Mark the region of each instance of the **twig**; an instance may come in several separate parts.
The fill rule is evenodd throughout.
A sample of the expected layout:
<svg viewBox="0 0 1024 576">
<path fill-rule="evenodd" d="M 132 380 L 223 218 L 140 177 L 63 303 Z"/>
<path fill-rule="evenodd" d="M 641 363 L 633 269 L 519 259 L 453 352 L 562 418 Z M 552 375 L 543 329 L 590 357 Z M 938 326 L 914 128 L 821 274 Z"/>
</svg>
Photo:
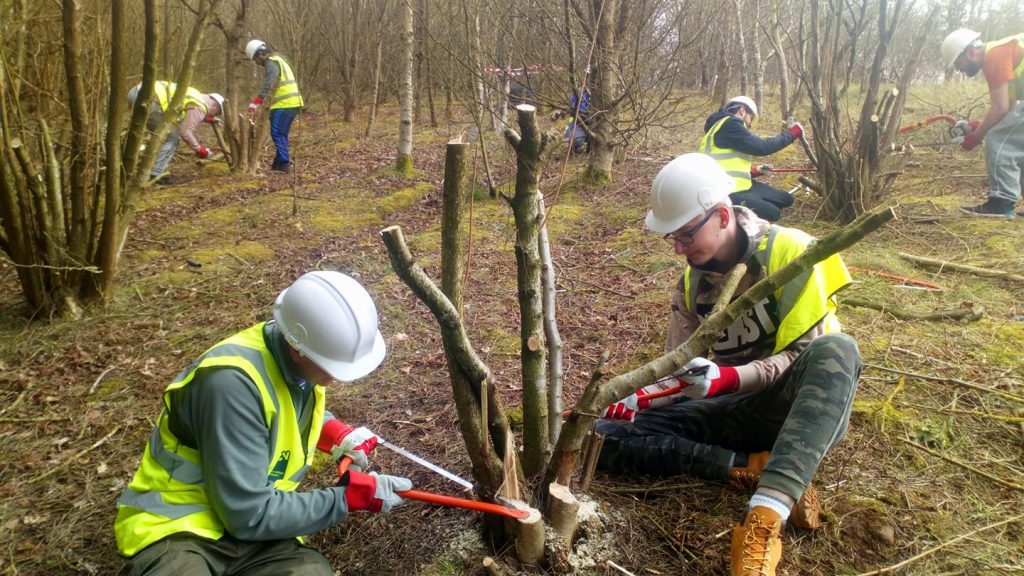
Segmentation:
<svg viewBox="0 0 1024 576">
<path fill-rule="evenodd" d="M 608 566 L 628 576 L 635 576 L 635 574 L 618 565 L 611 560 L 607 560 L 606 563 Z"/>
<path fill-rule="evenodd" d="M 962 308 L 925 314 L 912 313 L 898 308 L 894 308 L 885 304 L 856 298 L 842 298 L 841 303 L 845 305 L 876 310 L 890 315 L 901 320 L 941 321 L 946 320 L 964 320 L 971 322 L 978 320 L 984 316 L 984 308 L 979 305 L 974 305 L 969 308 Z"/>
<path fill-rule="evenodd" d="M 90 396 L 96 389 L 106 375 L 110 372 L 116 368 L 116 366 L 111 366 L 100 374 L 94 382 L 88 391 L 87 396 Z"/>
<path fill-rule="evenodd" d="M 601 290 L 606 292 L 620 296 L 626 298 L 634 298 L 635 296 L 631 294 L 628 294 L 611 289 L 592 282 L 577 278 L 573 278 L 566 276 L 567 279 L 572 282 L 578 282 Z"/>
<path fill-rule="evenodd" d="M 958 379 L 945 377 L 934 376 L 900 370 L 871 363 L 865 363 L 865 366 L 884 371 L 901 374 L 927 380 L 943 382 L 951 382 L 961 386 L 987 393 L 996 395 L 1019 402 L 1024 402 L 1024 397 L 994 389 L 985 387 Z"/>
<path fill-rule="evenodd" d="M 1009 488 L 1024 492 L 1024 485 L 1017 484 L 1003 479 L 983 471 L 977 468 L 919 444 L 910 440 L 899 438 L 900 441 L 919 449 L 948 463 L 958 466 L 978 475 Z"/>
<path fill-rule="evenodd" d="M 1014 517 L 991 524 L 962 535 L 924 551 L 914 556 L 896 564 L 870 572 L 861 573 L 857 576 L 874 576 L 894 572 L 938 551 L 943 548 L 987 530 L 1018 521 L 1024 518 L 1024 513 Z"/>
<path fill-rule="evenodd" d="M 24 418 L 6 417 L 4 418 L 0 418 L 0 423 L 16 423 L 39 422 L 43 422 L 65 420 L 69 419 L 71 417 L 30 417 Z"/>
<path fill-rule="evenodd" d="M 106 442 L 111 437 L 120 430 L 120 426 L 115 426 L 107 435 L 93 444 L 70 457 L 64 458 L 60 464 L 52 467 L 41 475 L 27 481 L 26 484 L 30 484 L 47 478 L 57 473 L 89 452 L 97 448 Z"/>
<path fill-rule="evenodd" d="M 31 390 L 35 385 L 35 381 L 31 379 L 25 388 L 14 402 L 6 408 L 0 411 L 0 415 L 4 413 L 9 412 L 13 413 Z"/>
<path fill-rule="evenodd" d="M 962 264 L 922 257 L 900 252 L 898 256 L 913 263 L 927 267 L 938 268 L 940 272 L 946 269 L 951 270 L 970 273 L 975 275 L 988 277 L 1003 278 L 1019 282 L 1024 282 L 1024 275 L 1020 275 L 1001 270 L 989 269 Z"/>
<path fill-rule="evenodd" d="M 675 536 L 662 526 L 658 521 L 651 517 L 649 519 L 667 540 L 671 546 L 675 549 L 680 557 L 687 556 L 692 560 L 697 560 L 696 556 L 690 551 L 682 546 L 681 543 L 677 543 Z"/>
</svg>

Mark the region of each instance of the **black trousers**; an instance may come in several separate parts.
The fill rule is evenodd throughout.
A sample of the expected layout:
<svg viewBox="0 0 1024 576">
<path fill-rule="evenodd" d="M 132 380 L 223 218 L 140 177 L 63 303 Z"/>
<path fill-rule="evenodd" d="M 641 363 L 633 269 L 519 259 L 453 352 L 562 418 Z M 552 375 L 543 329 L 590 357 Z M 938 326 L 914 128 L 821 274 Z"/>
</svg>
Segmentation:
<svg viewBox="0 0 1024 576">
<path fill-rule="evenodd" d="M 750 189 L 745 191 L 730 193 L 730 198 L 733 204 L 747 207 L 760 217 L 771 222 L 779 220 L 781 216 L 781 210 L 793 205 L 793 197 L 784 191 L 776 189 L 762 182 L 754 180 Z"/>
</svg>

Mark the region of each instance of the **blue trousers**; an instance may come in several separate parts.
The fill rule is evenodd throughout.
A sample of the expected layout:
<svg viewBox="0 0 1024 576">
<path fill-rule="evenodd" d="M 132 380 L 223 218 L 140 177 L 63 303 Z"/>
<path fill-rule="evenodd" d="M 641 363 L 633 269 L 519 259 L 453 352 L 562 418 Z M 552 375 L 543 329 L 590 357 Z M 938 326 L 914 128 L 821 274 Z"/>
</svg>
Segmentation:
<svg viewBox="0 0 1024 576">
<path fill-rule="evenodd" d="M 290 161 L 289 150 L 289 131 L 294 120 L 302 108 L 279 108 L 270 110 L 270 133 L 277 152 L 272 166 L 278 168 L 288 165 Z"/>
</svg>

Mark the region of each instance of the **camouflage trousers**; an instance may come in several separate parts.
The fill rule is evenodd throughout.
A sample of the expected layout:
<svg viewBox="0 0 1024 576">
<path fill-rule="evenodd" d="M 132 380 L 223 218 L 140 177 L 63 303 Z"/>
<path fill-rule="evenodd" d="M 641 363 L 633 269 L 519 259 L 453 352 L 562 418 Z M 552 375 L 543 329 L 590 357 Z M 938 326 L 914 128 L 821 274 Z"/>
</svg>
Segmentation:
<svg viewBox="0 0 1024 576">
<path fill-rule="evenodd" d="M 640 412 L 633 422 L 603 419 L 596 422 L 596 431 L 605 437 L 598 464 L 601 469 L 661 476 L 685 474 L 726 482 L 736 453 L 772 451 L 758 486 L 775 489 L 797 499 L 804 493 L 824 455 L 845 435 L 862 362 L 856 343 L 851 337 L 841 334 L 830 334 L 816 339 L 798 355 L 787 371 L 775 382 L 756 392 L 735 393 L 702 400 L 683 400 L 667 406 Z"/>
</svg>

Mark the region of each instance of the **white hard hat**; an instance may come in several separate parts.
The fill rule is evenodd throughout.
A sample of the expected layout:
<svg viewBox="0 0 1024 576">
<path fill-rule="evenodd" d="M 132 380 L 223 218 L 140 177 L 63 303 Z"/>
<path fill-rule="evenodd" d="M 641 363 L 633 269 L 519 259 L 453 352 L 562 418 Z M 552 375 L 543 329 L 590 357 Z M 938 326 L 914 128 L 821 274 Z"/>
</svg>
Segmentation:
<svg viewBox="0 0 1024 576">
<path fill-rule="evenodd" d="M 980 39 L 980 33 L 966 28 L 961 28 L 950 33 L 943 41 L 941 45 L 941 54 L 946 63 L 947 67 L 951 67 L 956 59 L 971 45 L 976 41 Z"/>
<path fill-rule="evenodd" d="M 224 108 L 225 98 L 221 94 L 217 93 L 210 93 L 209 97 L 216 101 L 220 109 L 219 115 L 224 115 Z"/>
<path fill-rule="evenodd" d="M 246 55 L 250 60 L 254 59 L 255 55 L 261 48 L 265 48 L 266 44 L 262 40 L 254 39 L 248 42 L 245 48 Z"/>
<path fill-rule="evenodd" d="M 651 207 L 645 221 L 647 228 L 655 232 L 664 234 L 671 233 L 695 218 L 705 213 L 717 204 L 731 205 L 729 194 L 734 190 L 734 181 L 716 161 L 708 155 L 697 153 L 689 153 L 677 157 L 665 166 L 654 179 L 651 191 Z"/>
<path fill-rule="evenodd" d="M 726 103 L 726 109 L 730 108 L 734 104 L 741 104 L 749 109 L 755 118 L 758 116 L 758 109 L 756 103 L 750 98 L 746 96 L 735 96 Z"/>
<path fill-rule="evenodd" d="M 130 88 L 127 94 L 127 100 L 129 108 L 134 107 L 137 98 L 143 84 L 139 83 Z"/>
<path fill-rule="evenodd" d="M 341 381 L 355 380 L 371 372 L 383 361 L 386 352 L 383 338 L 378 329 L 377 310 L 370 294 L 353 278 L 336 271 L 317 271 L 304 274 L 278 296 L 273 308 L 274 320 L 290 345 L 334 378 Z"/>
</svg>

